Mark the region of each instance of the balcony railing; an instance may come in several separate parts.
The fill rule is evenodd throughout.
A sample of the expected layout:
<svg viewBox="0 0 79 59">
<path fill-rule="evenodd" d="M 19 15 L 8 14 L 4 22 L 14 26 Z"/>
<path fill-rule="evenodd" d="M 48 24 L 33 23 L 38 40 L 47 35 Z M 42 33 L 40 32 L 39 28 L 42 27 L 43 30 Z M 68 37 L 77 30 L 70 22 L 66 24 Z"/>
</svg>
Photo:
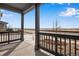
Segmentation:
<svg viewBox="0 0 79 59">
<path fill-rule="evenodd" d="M 21 36 L 21 32 L 19 31 L 8 31 L 6 32 L 0 32 L 0 44 L 4 43 L 8 43 L 22 39 L 20 38 Z"/>
<path fill-rule="evenodd" d="M 39 47 L 53 54 L 58 56 L 58 55 L 62 56 L 61 55 L 66 56 L 70 55 L 68 56 L 74 55 L 72 56 L 76 55 L 74 56 L 78 55 L 79 57 L 79 36 L 74 35 L 60 34 L 44 33 L 39 33 L 40 37 L 39 43 Z"/>
</svg>

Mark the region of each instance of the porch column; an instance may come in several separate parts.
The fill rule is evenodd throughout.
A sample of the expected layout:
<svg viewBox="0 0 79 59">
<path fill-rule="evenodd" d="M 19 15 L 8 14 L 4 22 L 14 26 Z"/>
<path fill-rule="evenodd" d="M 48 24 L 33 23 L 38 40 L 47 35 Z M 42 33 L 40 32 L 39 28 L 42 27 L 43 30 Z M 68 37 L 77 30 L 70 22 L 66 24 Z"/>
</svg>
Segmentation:
<svg viewBox="0 0 79 59">
<path fill-rule="evenodd" d="M 35 5 L 35 50 L 39 50 L 39 37 L 40 39 L 39 35 L 40 25 L 40 15 L 39 8 L 39 4 L 37 2 Z"/>
<path fill-rule="evenodd" d="M 21 41 L 24 41 L 24 13 L 21 13 Z"/>
</svg>

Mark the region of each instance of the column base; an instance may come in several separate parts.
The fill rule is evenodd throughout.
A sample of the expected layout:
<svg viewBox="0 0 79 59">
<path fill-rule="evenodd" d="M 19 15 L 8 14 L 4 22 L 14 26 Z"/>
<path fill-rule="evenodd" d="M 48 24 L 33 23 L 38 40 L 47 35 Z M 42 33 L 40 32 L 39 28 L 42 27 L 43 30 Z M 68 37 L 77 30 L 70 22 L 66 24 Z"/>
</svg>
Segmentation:
<svg viewBox="0 0 79 59">
<path fill-rule="evenodd" d="M 21 41 L 24 41 L 23 37 L 22 39 L 21 37 Z"/>
<path fill-rule="evenodd" d="M 40 50 L 38 49 L 40 48 L 35 46 L 35 50 Z"/>
</svg>

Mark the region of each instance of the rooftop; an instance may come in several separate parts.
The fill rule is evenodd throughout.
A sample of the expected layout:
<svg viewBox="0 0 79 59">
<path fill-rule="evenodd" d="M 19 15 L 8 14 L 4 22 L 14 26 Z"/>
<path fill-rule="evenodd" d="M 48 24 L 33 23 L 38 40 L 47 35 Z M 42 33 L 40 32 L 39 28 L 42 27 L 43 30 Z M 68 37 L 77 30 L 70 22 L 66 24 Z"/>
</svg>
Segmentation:
<svg viewBox="0 0 79 59">
<path fill-rule="evenodd" d="M 7 22 L 1 21 L 0 20 L 0 24 L 9 24 Z"/>
</svg>

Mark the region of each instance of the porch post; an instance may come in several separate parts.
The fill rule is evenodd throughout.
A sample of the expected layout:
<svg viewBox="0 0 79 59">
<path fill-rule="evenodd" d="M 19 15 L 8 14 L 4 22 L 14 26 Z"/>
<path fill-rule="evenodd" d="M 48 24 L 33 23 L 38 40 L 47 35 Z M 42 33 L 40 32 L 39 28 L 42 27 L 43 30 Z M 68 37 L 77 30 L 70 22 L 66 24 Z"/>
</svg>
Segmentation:
<svg viewBox="0 0 79 59">
<path fill-rule="evenodd" d="M 39 37 L 40 39 L 39 35 L 40 25 L 40 16 L 39 12 L 40 14 L 39 9 L 39 4 L 37 2 L 35 5 L 35 50 L 39 50 Z"/>
<path fill-rule="evenodd" d="M 24 13 L 21 13 L 21 41 L 24 41 Z"/>
</svg>

